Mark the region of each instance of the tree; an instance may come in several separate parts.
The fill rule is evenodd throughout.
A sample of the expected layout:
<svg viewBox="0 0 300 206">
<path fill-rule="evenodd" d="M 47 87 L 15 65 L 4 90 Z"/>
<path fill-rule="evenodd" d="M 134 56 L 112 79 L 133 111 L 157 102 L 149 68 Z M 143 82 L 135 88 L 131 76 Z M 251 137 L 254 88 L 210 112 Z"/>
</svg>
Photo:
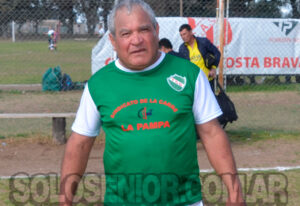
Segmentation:
<svg viewBox="0 0 300 206">
<path fill-rule="evenodd" d="M 114 2 L 111 0 L 112 1 L 106 0 L 102 0 L 100 3 L 100 7 L 102 8 L 102 12 L 100 14 L 102 17 L 104 22 L 104 26 L 105 32 L 108 28 L 107 21 L 108 15 L 110 11 L 112 8 Z"/>
<path fill-rule="evenodd" d="M 149 0 L 147 1 L 146 1 L 151 7 L 155 13 L 157 17 L 172 16 L 178 16 L 180 15 L 179 4 L 179 0 L 167 0 L 163 1 L 159 0 Z"/>
<path fill-rule="evenodd" d="M 21 33 L 21 29 L 22 25 L 28 21 L 34 22 L 35 27 L 35 31 L 36 35 L 38 32 L 38 28 L 39 24 L 43 19 L 47 18 L 46 14 L 48 13 L 44 12 L 45 9 L 41 1 L 37 0 L 18 0 L 17 4 L 12 12 L 13 12 L 13 16 L 12 17 L 15 22 L 19 25 L 18 28 L 18 33 Z"/>
<path fill-rule="evenodd" d="M 38 27 L 40 22 L 45 19 L 49 19 L 57 16 L 57 8 L 54 4 L 52 0 L 0 0 L 0 22 L 1 27 L 0 31 L 0 35 L 7 36 L 8 32 L 8 26 L 11 21 L 15 21 L 19 25 L 17 29 L 21 35 L 21 30 L 20 30 L 22 26 L 25 22 L 30 21 L 34 23 L 35 28 L 35 32 L 38 33 Z"/>
<path fill-rule="evenodd" d="M 77 0 L 76 5 L 76 10 L 80 13 L 84 13 L 85 16 L 89 35 L 93 35 L 97 24 L 99 21 L 99 15 L 98 13 L 101 2 L 102 1 L 96 0 Z"/>
<path fill-rule="evenodd" d="M 248 11 L 251 6 L 254 2 L 255 1 L 247 0 L 241 0 L 239 1 L 230 1 L 229 9 L 230 17 L 242 17 L 247 16 Z"/>
<path fill-rule="evenodd" d="M 19 1 L 4 0 L 0 0 L 0 35 L 6 37 L 8 36 L 8 25 L 13 19 L 13 11 L 14 11 L 16 6 L 18 2 Z"/>
<path fill-rule="evenodd" d="M 57 8 L 58 12 L 58 17 L 55 18 L 58 18 L 60 22 L 62 22 L 63 25 L 66 25 L 67 29 L 67 34 L 72 35 L 73 33 L 73 25 L 75 21 L 75 16 L 74 7 L 75 1 L 73 0 L 63 0 L 65 1 L 59 0 L 54 0 L 54 3 Z"/>
<path fill-rule="evenodd" d="M 300 1 L 298 0 L 299 1 L 295 0 L 289 0 L 291 1 L 292 11 L 292 17 L 295 18 L 300 18 Z"/>
<path fill-rule="evenodd" d="M 267 18 L 280 18 L 281 16 L 280 10 L 280 6 L 282 6 L 284 2 L 283 0 L 261 0 L 257 1 L 253 0 L 241 0 L 239 1 L 230 1 L 230 5 L 229 9 L 230 17 L 246 17 Z"/>
</svg>

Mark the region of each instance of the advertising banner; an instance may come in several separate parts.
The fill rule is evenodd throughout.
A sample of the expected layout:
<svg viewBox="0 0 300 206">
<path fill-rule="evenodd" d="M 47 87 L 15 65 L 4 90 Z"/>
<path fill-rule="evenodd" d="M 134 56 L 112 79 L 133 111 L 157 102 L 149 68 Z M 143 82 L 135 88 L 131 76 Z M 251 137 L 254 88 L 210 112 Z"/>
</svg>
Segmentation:
<svg viewBox="0 0 300 206">
<path fill-rule="evenodd" d="M 300 74 L 300 20 L 296 19 L 275 19 L 253 18 L 232 18 L 224 20 L 225 30 L 224 63 L 224 74 L 243 75 L 273 75 L 296 74 Z M 179 32 L 180 25 L 187 23 L 191 25 L 196 36 L 206 37 L 217 46 L 219 46 L 218 24 L 216 18 L 195 18 L 173 17 L 159 17 L 157 20 L 159 24 L 159 38 L 167 38 L 172 42 L 174 51 L 177 51 L 182 41 Z M 109 40 L 107 32 L 94 48 L 92 52 L 92 73 L 94 73 L 99 69 L 114 59 L 114 52 Z"/>
</svg>

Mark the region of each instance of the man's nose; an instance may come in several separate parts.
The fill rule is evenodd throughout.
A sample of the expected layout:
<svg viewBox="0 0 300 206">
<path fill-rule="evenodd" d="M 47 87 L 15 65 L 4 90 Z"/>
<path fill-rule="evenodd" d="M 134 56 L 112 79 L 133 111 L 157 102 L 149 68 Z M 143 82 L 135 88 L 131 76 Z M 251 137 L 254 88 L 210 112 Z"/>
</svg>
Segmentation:
<svg viewBox="0 0 300 206">
<path fill-rule="evenodd" d="M 134 33 L 132 36 L 131 43 L 136 45 L 141 43 L 143 40 L 142 36 L 138 33 Z"/>
</svg>

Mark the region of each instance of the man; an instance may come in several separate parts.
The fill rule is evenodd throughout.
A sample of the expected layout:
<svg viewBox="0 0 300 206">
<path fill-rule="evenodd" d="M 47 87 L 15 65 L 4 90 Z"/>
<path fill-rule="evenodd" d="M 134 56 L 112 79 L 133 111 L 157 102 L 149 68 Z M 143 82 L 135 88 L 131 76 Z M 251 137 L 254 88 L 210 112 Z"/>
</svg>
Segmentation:
<svg viewBox="0 0 300 206">
<path fill-rule="evenodd" d="M 53 27 L 49 27 L 49 29 L 47 33 L 49 46 L 48 47 L 49 50 L 55 50 L 57 49 L 56 45 L 57 33 L 56 31 L 51 28 Z"/>
<path fill-rule="evenodd" d="M 60 205 L 70 205 L 76 190 L 77 184 L 85 170 L 90 152 L 95 138 L 102 127 L 106 135 L 105 150 L 103 158 L 106 181 L 105 205 L 202 205 L 201 187 L 199 177 L 199 169 L 197 159 L 196 134 L 195 124 L 204 144 L 211 162 L 218 174 L 227 174 L 221 176 L 229 191 L 228 205 L 239 202 L 243 206 L 241 190 L 233 157 L 227 137 L 216 119 L 221 111 L 209 87 L 207 79 L 197 67 L 186 60 L 162 53 L 158 50 L 159 30 L 153 11 L 143 0 L 123 0 L 116 4 L 110 14 L 108 20 L 110 41 L 118 55 L 118 59 L 101 69 L 91 77 L 84 90 L 76 118 L 72 127 L 73 132 L 67 143 L 62 165 Z"/>
<path fill-rule="evenodd" d="M 54 48 L 53 44 L 54 46 L 53 40 L 55 32 L 52 28 L 53 27 L 49 27 L 48 30 L 48 32 L 46 33 L 48 37 L 48 44 L 49 44 L 48 48 L 49 50 L 53 50 Z"/>
<path fill-rule="evenodd" d="M 216 76 L 216 69 L 218 66 L 220 59 L 220 52 L 207 38 L 194 36 L 191 26 L 188 24 L 182 24 L 179 29 L 180 35 L 184 43 L 180 44 L 179 52 L 182 57 L 189 60 L 195 64 L 201 69 L 203 70 L 209 81 L 212 88 L 214 92 L 214 84 L 213 80 Z"/>
<path fill-rule="evenodd" d="M 160 39 L 159 44 L 159 50 L 165 53 L 166 53 L 179 57 L 181 57 L 179 53 L 174 51 L 173 48 L 172 43 L 168 40 L 170 39 L 165 38 L 161 38 L 163 39 Z"/>
</svg>

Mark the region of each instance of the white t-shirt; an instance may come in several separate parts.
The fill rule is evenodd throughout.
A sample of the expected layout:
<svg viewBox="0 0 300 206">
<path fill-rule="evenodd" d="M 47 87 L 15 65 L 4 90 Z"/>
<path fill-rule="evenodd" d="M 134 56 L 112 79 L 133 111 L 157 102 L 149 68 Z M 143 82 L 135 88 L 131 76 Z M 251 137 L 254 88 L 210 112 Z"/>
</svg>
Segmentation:
<svg viewBox="0 0 300 206">
<path fill-rule="evenodd" d="M 50 29 L 47 34 L 48 34 L 49 37 L 54 34 L 55 31 L 51 29 Z"/>
</svg>

